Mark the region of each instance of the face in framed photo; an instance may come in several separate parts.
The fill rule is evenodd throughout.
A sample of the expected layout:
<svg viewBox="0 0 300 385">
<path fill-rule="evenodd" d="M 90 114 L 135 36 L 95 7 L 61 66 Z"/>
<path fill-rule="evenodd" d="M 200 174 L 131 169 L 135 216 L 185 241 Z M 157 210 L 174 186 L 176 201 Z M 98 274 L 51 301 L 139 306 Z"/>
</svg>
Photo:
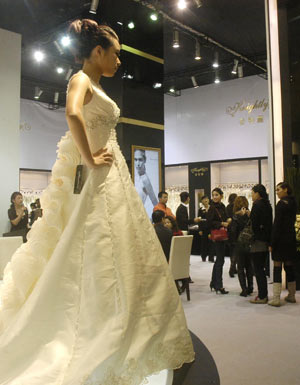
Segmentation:
<svg viewBox="0 0 300 385">
<path fill-rule="evenodd" d="M 151 217 L 154 207 L 158 202 L 158 194 L 161 189 L 161 148 L 153 148 L 138 146 L 132 146 L 132 175 L 135 187 L 143 203 L 149 217 Z"/>
</svg>

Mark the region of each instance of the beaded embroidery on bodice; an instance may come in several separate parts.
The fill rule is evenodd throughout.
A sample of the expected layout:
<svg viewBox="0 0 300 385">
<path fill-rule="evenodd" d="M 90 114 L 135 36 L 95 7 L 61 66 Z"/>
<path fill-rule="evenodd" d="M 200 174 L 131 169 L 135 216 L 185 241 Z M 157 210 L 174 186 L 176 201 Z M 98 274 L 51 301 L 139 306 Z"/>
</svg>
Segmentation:
<svg viewBox="0 0 300 385">
<path fill-rule="evenodd" d="M 92 80 L 91 83 L 93 90 L 93 96 L 91 101 L 83 107 L 83 113 L 87 130 L 87 134 L 90 146 L 93 152 L 98 150 L 108 144 L 112 144 L 117 142 L 115 127 L 118 122 L 120 114 L 120 110 L 115 102 L 106 95 L 104 91 L 99 88 Z"/>
</svg>

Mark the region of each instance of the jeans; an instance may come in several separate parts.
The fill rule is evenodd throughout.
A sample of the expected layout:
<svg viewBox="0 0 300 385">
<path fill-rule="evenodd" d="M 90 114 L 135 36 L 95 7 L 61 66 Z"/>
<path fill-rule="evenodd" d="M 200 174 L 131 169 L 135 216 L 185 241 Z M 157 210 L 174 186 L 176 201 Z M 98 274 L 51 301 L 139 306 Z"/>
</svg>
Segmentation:
<svg viewBox="0 0 300 385">
<path fill-rule="evenodd" d="M 253 265 L 257 283 L 258 289 L 258 297 L 261 299 L 267 298 L 268 294 L 267 281 L 265 269 L 268 255 L 268 252 L 254 252 L 256 253 L 251 253 L 251 257 L 253 262 Z"/>
<path fill-rule="evenodd" d="M 216 241 L 218 242 L 214 242 L 216 255 L 216 260 L 214 263 L 212 274 L 211 282 L 213 287 L 217 290 L 223 288 L 223 277 L 222 279 L 224 261 L 225 255 L 225 242 L 223 241 Z"/>
</svg>

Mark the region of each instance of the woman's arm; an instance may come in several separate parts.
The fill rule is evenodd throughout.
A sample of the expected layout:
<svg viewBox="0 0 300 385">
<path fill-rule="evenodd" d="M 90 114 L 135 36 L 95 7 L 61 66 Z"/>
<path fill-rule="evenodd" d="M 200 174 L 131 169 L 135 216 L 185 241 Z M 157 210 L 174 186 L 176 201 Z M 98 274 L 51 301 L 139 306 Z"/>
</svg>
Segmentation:
<svg viewBox="0 0 300 385">
<path fill-rule="evenodd" d="M 17 226 L 23 217 L 25 210 L 26 209 L 24 205 L 24 208 L 21 209 L 23 210 L 18 216 L 15 210 L 11 209 L 8 210 L 8 214 L 10 221 L 13 224 L 11 225 Z"/>
<path fill-rule="evenodd" d="M 158 204 L 158 202 L 155 194 L 150 180 L 146 173 L 142 177 L 143 186 L 152 203 L 154 206 Z"/>
<path fill-rule="evenodd" d="M 107 153 L 106 149 L 100 149 L 97 153 L 93 154 L 91 152 L 86 134 L 84 118 L 83 117 L 82 111 L 84 103 L 92 92 L 89 79 L 83 74 L 79 74 L 71 79 L 69 85 L 66 106 L 66 118 L 71 132 L 77 147 L 81 155 L 88 167 L 92 168 L 96 168 L 103 165 L 111 165 L 112 161 L 112 154 Z"/>
</svg>

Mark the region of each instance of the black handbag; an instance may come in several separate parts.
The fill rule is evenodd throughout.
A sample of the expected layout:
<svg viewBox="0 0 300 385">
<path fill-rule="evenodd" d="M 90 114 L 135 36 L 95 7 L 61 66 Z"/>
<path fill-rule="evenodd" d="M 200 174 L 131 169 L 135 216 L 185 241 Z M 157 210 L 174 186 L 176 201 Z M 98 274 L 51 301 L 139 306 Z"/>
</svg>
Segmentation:
<svg viewBox="0 0 300 385">
<path fill-rule="evenodd" d="M 254 233 L 253 233 L 251 220 L 249 219 L 245 226 L 244 227 L 241 231 L 238 237 L 237 241 L 239 246 L 243 248 L 246 251 L 250 252 L 251 246 L 251 245 L 254 241 Z"/>
</svg>

